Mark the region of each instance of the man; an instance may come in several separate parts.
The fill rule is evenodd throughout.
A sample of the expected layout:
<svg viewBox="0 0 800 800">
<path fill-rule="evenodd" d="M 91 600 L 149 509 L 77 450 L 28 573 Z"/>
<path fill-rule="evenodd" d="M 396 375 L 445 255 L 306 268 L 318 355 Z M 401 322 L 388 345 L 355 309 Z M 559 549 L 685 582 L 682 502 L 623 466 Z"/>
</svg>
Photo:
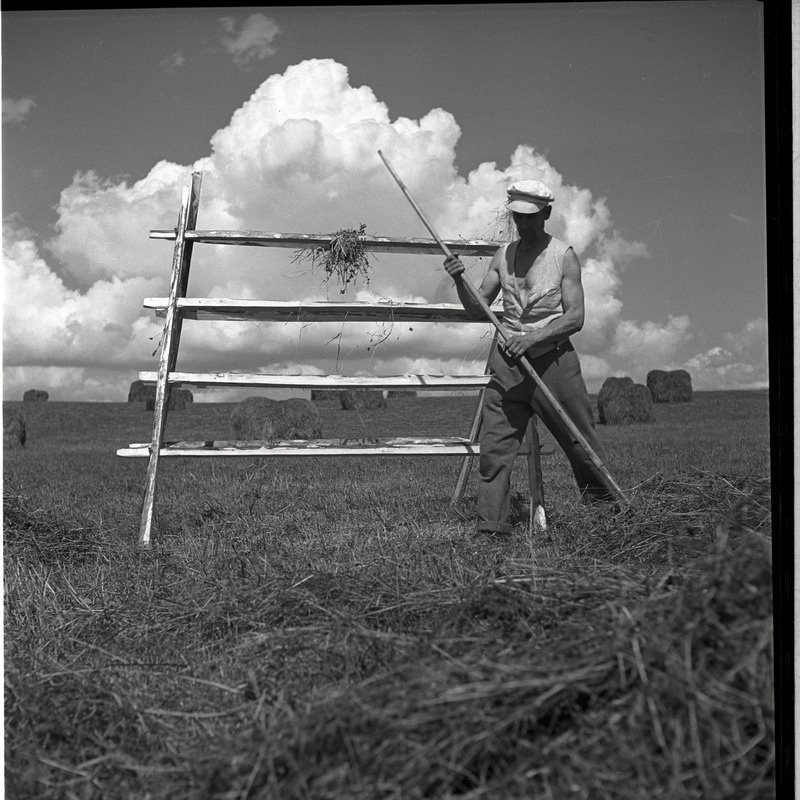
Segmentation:
<svg viewBox="0 0 800 800">
<path fill-rule="evenodd" d="M 584 318 L 584 300 L 580 262 L 572 247 L 544 231 L 551 213 L 554 196 L 547 186 L 535 179 L 515 182 L 507 189 L 507 207 L 512 213 L 519 237 L 496 252 L 478 292 L 490 305 L 502 290 L 504 328 L 510 335 L 505 344 L 497 347 L 488 360 L 491 379 L 485 391 L 481 432 L 480 471 L 477 505 L 477 530 L 493 534 L 509 534 L 510 481 L 515 459 L 532 414 L 537 413 L 567 455 L 584 502 L 603 501 L 613 499 L 602 475 L 531 377 L 518 366 L 517 358 L 525 356 L 596 454 L 601 452 L 594 428 L 594 418 L 578 359 L 568 337 L 582 329 Z M 486 316 L 463 282 L 464 265 L 457 256 L 448 256 L 443 266 L 454 279 L 460 301 L 474 320 Z"/>
</svg>

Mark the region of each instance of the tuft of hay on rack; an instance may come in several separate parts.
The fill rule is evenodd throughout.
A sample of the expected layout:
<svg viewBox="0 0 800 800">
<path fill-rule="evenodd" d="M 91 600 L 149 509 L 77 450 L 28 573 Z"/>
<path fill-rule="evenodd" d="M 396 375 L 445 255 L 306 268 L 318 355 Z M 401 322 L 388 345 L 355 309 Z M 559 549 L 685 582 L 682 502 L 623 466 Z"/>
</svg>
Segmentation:
<svg viewBox="0 0 800 800">
<path fill-rule="evenodd" d="M 387 400 L 382 391 L 363 389 L 349 389 L 340 392 L 340 409 L 347 410 L 372 409 L 383 409 L 387 408 Z"/>
<path fill-rule="evenodd" d="M 23 398 L 23 402 L 45 402 L 49 399 L 49 395 L 47 391 L 34 389 L 29 389 L 24 392 Z"/>
<path fill-rule="evenodd" d="M 26 417 L 20 410 L 4 413 L 3 418 L 3 444 L 4 450 L 16 449 L 25 447 L 27 438 L 26 427 Z"/>
<path fill-rule="evenodd" d="M 621 425 L 653 422 L 652 399 L 649 389 L 643 385 L 634 383 L 632 379 L 627 377 L 619 378 L 609 377 L 604 383 L 598 395 L 597 404 L 600 424 Z"/>
<path fill-rule="evenodd" d="M 646 383 L 654 402 L 659 403 L 678 403 L 691 402 L 693 394 L 691 377 L 687 370 L 678 370 L 669 371 L 659 370 L 651 370 L 646 377 Z"/>
<path fill-rule="evenodd" d="M 326 245 L 309 250 L 304 248 L 296 252 L 294 261 L 310 259 L 312 267 L 322 266 L 325 283 L 335 278 L 341 286 L 340 293 L 344 294 L 351 285 L 355 286 L 360 278 L 368 285 L 370 265 L 368 255 L 363 242 L 366 229 L 366 225 L 362 223 L 357 230 L 350 228 L 337 231 Z"/>
<path fill-rule="evenodd" d="M 254 396 L 249 397 L 237 404 L 231 415 L 230 422 L 235 438 L 242 441 L 247 440 L 275 441 L 280 440 L 317 439 L 323 436 L 321 418 L 317 409 L 312 401 L 302 398 L 292 398 L 285 400 L 274 400 L 264 397 Z"/>
</svg>

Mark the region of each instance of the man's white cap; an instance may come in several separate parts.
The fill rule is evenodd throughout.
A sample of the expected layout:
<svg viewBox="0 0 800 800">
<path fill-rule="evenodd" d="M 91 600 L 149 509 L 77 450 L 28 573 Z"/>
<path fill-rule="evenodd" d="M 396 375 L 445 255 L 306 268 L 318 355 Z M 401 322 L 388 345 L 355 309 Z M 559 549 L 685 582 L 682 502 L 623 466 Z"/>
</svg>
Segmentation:
<svg viewBox="0 0 800 800">
<path fill-rule="evenodd" d="M 525 214 L 535 214 L 551 203 L 555 199 L 553 194 L 545 184 L 537 180 L 526 180 L 513 183 L 507 188 L 507 207 L 510 211 Z"/>
</svg>

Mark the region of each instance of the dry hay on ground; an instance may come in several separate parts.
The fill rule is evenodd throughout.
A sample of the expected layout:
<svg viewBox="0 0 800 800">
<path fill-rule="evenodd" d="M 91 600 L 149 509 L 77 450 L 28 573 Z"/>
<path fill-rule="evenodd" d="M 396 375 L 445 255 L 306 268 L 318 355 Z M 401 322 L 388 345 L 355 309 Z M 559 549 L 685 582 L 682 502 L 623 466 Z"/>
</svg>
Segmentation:
<svg viewBox="0 0 800 800">
<path fill-rule="evenodd" d="M 12 411 L 4 414 L 3 423 L 4 427 L 3 442 L 3 446 L 5 450 L 16 449 L 25 447 L 27 435 L 26 430 L 26 419 L 24 414 L 20 411 Z"/>
<path fill-rule="evenodd" d="M 264 440 L 268 441 L 301 439 L 308 440 L 322 438 L 323 434 L 321 419 L 318 411 L 312 401 L 301 398 L 292 398 L 284 400 L 274 400 L 263 397 L 254 396 L 246 398 L 235 407 L 230 419 L 231 426 L 235 437 L 240 440 Z"/>
<path fill-rule="evenodd" d="M 43 508 L 30 496 L 14 486 L 4 482 L 3 493 L 3 539 L 5 553 L 14 558 L 17 563 L 40 563 L 52 565 L 61 570 L 68 564 L 82 563 L 88 560 L 96 561 L 110 546 L 103 533 L 92 529 L 88 525 L 66 524 L 60 511 Z"/>
<path fill-rule="evenodd" d="M 611 377 L 605 381 L 598 395 L 597 404 L 599 421 L 603 424 L 616 425 L 621 425 L 653 422 L 652 407 L 653 403 L 650 392 L 646 386 L 634 383 L 631 378 L 615 378 Z"/>
<path fill-rule="evenodd" d="M 525 575 L 424 592 L 403 586 L 383 598 L 347 574 L 302 604 L 272 600 L 289 637 L 317 632 L 318 659 L 332 668 L 344 640 L 365 659 L 337 665 L 348 680 L 320 687 L 308 704 L 277 705 L 257 734 L 258 741 L 271 743 L 269 759 L 254 761 L 255 750 L 218 753 L 209 765 L 209 798 L 233 797 L 246 781 L 253 797 L 369 798 L 379 786 L 386 797 L 569 797 L 625 800 L 717 797 L 766 798 L 774 784 L 774 713 L 771 596 L 771 552 L 769 531 L 736 509 L 691 564 L 648 578 L 627 566 L 598 565 L 592 572 L 541 568 Z M 263 636 L 263 649 L 246 655 L 269 677 L 277 633 Z M 371 658 L 376 663 L 359 678 L 358 667 Z"/>
<path fill-rule="evenodd" d="M 47 391 L 34 389 L 29 389 L 24 392 L 23 398 L 23 402 L 45 402 L 49 399 L 49 395 Z"/>
<path fill-rule="evenodd" d="M 660 403 L 683 403 L 692 401 L 692 384 L 690 374 L 684 370 L 665 371 L 661 370 L 651 370 L 646 377 L 646 383 L 652 397 L 653 402 Z"/>
<path fill-rule="evenodd" d="M 340 393 L 340 406 L 343 410 L 376 409 L 383 409 L 387 408 L 387 401 L 382 392 L 375 390 L 345 390 Z"/>
</svg>

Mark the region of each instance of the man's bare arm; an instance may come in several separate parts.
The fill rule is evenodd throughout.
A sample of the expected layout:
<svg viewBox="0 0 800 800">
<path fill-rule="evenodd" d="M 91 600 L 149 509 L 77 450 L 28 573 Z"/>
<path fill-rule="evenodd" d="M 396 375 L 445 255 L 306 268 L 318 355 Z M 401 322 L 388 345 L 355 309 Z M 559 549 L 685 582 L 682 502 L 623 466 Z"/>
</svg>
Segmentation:
<svg viewBox="0 0 800 800">
<path fill-rule="evenodd" d="M 485 313 L 470 291 L 466 287 L 462 275 L 465 269 L 463 263 L 457 256 L 452 256 L 445 259 L 444 266 L 448 273 L 453 277 L 460 302 L 473 320 L 487 319 Z M 492 259 L 487 273 L 477 290 L 480 296 L 490 305 L 498 295 L 501 285 L 498 267 L 501 260 L 499 250 Z"/>
</svg>

